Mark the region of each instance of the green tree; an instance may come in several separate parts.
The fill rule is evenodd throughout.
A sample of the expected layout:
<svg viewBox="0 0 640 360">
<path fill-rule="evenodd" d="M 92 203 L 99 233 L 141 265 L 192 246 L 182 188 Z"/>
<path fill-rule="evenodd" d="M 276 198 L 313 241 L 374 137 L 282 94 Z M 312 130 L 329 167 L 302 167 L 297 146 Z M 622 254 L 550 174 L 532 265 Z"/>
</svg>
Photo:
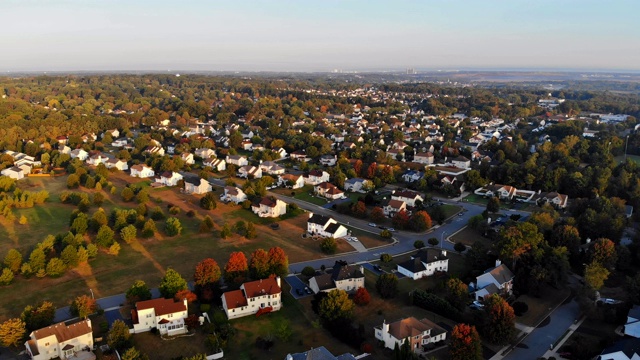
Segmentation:
<svg viewBox="0 0 640 360">
<path fill-rule="evenodd" d="M 22 322 L 23 320 L 26 325 L 26 329 L 30 332 L 46 327 L 53 324 L 56 309 L 52 303 L 48 301 L 43 301 L 35 306 L 27 305 L 21 315 Z"/>
<path fill-rule="evenodd" d="M 23 259 L 22 255 L 18 250 L 14 249 L 10 249 L 4 259 L 3 264 L 14 273 L 18 273 L 22 264 Z"/>
<path fill-rule="evenodd" d="M 182 230 L 182 226 L 179 219 L 174 217 L 171 217 L 166 220 L 165 225 L 165 232 L 166 232 L 168 236 L 175 236 L 181 234 Z"/>
<path fill-rule="evenodd" d="M 74 219 L 70 228 L 70 230 L 73 234 L 77 234 L 84 235 L 87 231 L 89 227 L 89 221 L 87 217 L 84 213 L 82 213 Z"/>
<path fill-rule="evenodd" d="M 130 332 L 128 327 L 124 321 L 118 319 L 113 322 L 112 326 L 107 335 L 107 343 L 111 348 L 121 350 L 130 347 L 132 343 L 132 336 Z"/>
<path fill-rule="evenodd" d="M 80 185 L 80 177 L 76 174 L 70 174 L 68 178 L 67 179 L 67 187 L 70 189 L 75 189 L 79 187 Z"/>
<path fill-rule="evenodd" d="M 199 231 L 202 233 L 204 233 L 208 232 L 212 230 L 214 226 L 214 224 L 210 216 L 208 215 L 206 215 L 201 223 Z"/>
<path fill-rule="evenodd" d="M 200 199 L 200 205 L 203 209 L 208 210 L 212 210 L 216 208 L 217 207 L 216 198 L 216 194 L 213 192 L 208 192 L 205 196 Z"/>
<path fill-rule="evenodd" d="M 121 196 L 124 201 L 127 202 L 131 201 L 134 197 L 135 195 L 132 189 L 128 187 L 125 187 L 121 192 Z"/>
<path fill-rule="evenodd" d="M 512 307 L 501 297 L 497 294 L 492 294 L 485 302 L 485 310 L 488 316 L 488 324 L 486 330 L 487 339 L 491 342 L 497 344 L 505 344 L 512 340 L 515 334 L 515 315 Z"/>
<path fill-rule="evenodd" d="M 328 238 L 323 238 L 320 243 L 320 248 L 323 253 L 328 254 L 335 254 L 335 253 L 337 249 L 337 244 L 336 240 L 332 237 L 326 237 Z"/>
<path fill-rule="evenodd" d="M 397 292 L 397 287 L 398 279 L 395 274 L 384 273 L 379 276 L 376 282 L 376 288 L 381 298 L 386 299 L 395 297 Z"/>
<path fill-rule="evenodd" d="M 610 272 L 598 262 L 594 262 L 586 266 L 584 278 L 587 285 L 594 290 L 599 290 L 603 286 L 605 281 L 608 279 Z"/>
<path fill-rule="evenodd" d="M 45 267 L 46 263 L 46 258 L 45 254 L 43 250 L 39 248 L 35 248 L 31 253 L 29 259 L 29 263 L 33 271 L 36 272 Z"/>
<path fill-rule="evenodd" d="M 58 277 L 62 275 L 63 275 L 66 270 L 67 266 L 65 265 L 64 261 L 59 258 L 53 258 L 47 263 L 46 270 L 46 274 L 51 277 Z"/>
<path fill-rule="evenodd" d="M 155 221 L 151 219 L 148 219 L 144 224 L 141 234 L 143 237 L 148 238 L 153 237 L 156 231 L 157 231 L 155 223 Z"/>
<path fill-rule="evenodd" d="M 13 346 L 15 347 L 22 342 L 25 336 L 26 332 L 26 328 L 25 324 L 21 319 L 17 318 L 13 318 L 6 321 L 0 325 L 0 344 L 5 347 Z"/>
<path fill-rule="evenodd" d="M 133 225 L 129 225 L 121 229 L 120 233 L 120 237 L 128 244 L 130 244 L 137 236 L 137 230 L 135 226 Z"/>
<path fill-rule="evenodd" d="M 479 335 L 474 325 L 473 326 L 462 323 L 455 325 L 451 333 L 449 345 L 449 355 L 452 360 L 483 360 L 482 344 Z"/>
<path fill-rule="evenodd" d="M 14 278 L 14 273 L 8 268 L 3 268 L 1 272 L 0 273 L 0 286 L 5 286 L 11 284 Z"/>
<path fill-rule="evenodd" d="M 434 246 L 434 247 L 438 245 L 440 242 L 437 238 L 433 237 L 429 238 L 428 241 L 429 245 Z"/>
<path fill-rule="evenodd" d="M 75 246 L 71 245 L 67 245 L 63 250 L 60 256 L 61 260 L 63 261 L 65 265 L 69 267 L 73 267 L 77 265 L 78 263 L 78 252 Z"/>
<path fill-rule="evenodd" d="M 446 299 L 455 307 L 460 310 L 463 310 L 469 297 L 468 286 L 460 280 L 456 278 L 450 278 L 445 284 L 446 295 Z"/>
<path fill-rule="evenodd" d="M 147 355 L 145 354 L 141 354 L 136 348 L 132 347 L 130 348 L 129 348 L 125 351 L 124 352 L 121 358 L 123 360 L 147 360 L 149 359 Z"/>
<path fill-rule="evenodd" d="M 502 228 L 498 236 L 498 241 L 496 245 L 500 258 L 510 260 L 512 261 L 512 270 L 516 269 L 516 261 L 529 251 L 537 250 L 544 241 L 543 235 L 539 231 L 536 225 L 528 222 L 521 222 L 514 225 Z"/>
<path fill-rule="evenodd" d="M 257 235 L 256 229 L 254 224 L 252 222 L 248 222 L 247 225 L 245 237 L 248 239 L 251 239 L 256 237 Z"/>
<path fill-rule="evenodd" d="M 466 249 L 466 244 L 465 246 L 462 242 L 458 242 L 454 244 L 454 250 L 459 253 L 461 253 L 465 251 Z"/>
<path fill-rule="evenodd" d="M 424 248 L 425 246 L 424 241 L 420 240 L 415 240 L 413 244 L 414 248 L 419 249 Z"/>
<path fill-rule="evenodd" d="M 99 228 L 99 229 L 95 239 L 96 244 L 102 247 L 110 247 L 114 242 L 114 237 L 115 233 L 108 225 L 104 225 Z"/>
<path fill-rule="evenodd" d="M 140 280 L 136 280 L 131 287 L 127 290 L 126 295 L 127 302 L 131 305 L 135 305 L 136 302 L 141 301 L 150 300 L 152 296 L 151 292 L 149 288 L 144 281 Z"/>
<path fill-rule="evenodd" d="M 86 319 L 90 315 L 96 312 L 97 308 L 97 304 L 94 298 L 86 295 L 77 296 L 73 301 L 70 306 L 70 311 L 72 315 L 80 317 Z"/>
<path fill-rule="evenodd" d="M 349 319 L 353 317 L 355 306 L 354 302 L 349 297 L 345 290 L 334 289 L 327 294 L 327 296 L 322 299 L 319 305 L 319 316 L 324 322 L 333 323 L 340 320 Z"/>
<path fill-rule="evenodd" d="M 220 237 L 224 239 L 225 238 L 230 237 L 232 234 L 231 227 L 230 229 L 229 225 L 225 222 L 220 232 Z"/>
<path fill-rule="evenodd" d="M 488 202 L 486 208 L 488 212 L 493 213 L 497 213 L 500 209 L 500 201 L 498 197 L 491 197 Z"/>
<path fill-rule="evenodd" d="M 168 268 L 164 276 L 161 281 L 159 288 L 160 292 L 164 298 L 173 298 L 178 291 L 188 289 L 186 280 L 176 271 L 172 268 Z"/>
<path fill-rule="evenodd" d="M 302 269 L 301 274 L 309 278 L 315 276 L 316 271 L 315 270 L 314 268 L 310 266 L 307 266 Z"/>
</svg>

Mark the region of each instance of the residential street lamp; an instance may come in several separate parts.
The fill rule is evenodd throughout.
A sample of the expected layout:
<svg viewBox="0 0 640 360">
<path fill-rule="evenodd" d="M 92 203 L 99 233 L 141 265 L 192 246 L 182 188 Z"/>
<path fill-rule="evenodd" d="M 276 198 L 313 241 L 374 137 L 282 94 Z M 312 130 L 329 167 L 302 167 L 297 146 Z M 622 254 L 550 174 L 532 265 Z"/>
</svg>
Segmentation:
<svg viewBox="0 0 640 360">
<path fill-rule="evenodd" d="M 95 299 L 94 294 L 91 288 L 88 289 L 90 290 L 92 297 L 92 299 Z"/>
</svg>

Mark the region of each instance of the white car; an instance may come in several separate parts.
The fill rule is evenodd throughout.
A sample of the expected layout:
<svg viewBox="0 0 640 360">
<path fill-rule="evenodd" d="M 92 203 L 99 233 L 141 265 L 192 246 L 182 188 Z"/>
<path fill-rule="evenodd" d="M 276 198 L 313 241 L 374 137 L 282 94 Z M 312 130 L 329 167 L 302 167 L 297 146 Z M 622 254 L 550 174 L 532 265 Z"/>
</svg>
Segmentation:
<svg viewBox="0 0 640 360">
<path fill-rule="evenodd" d="M 373 223 L 369 223 L 368 226 L 373 227 L 377 227 L 377 224 Z"/>
<path fill-rule="evenodd" d="M 472 308 L 476 309 L 480 309 L 484 308 L 484 305 L 478 301 L 476 300 L 477 301 L 473 301 L 473 303 L 469 306 Z"/>
</svg>

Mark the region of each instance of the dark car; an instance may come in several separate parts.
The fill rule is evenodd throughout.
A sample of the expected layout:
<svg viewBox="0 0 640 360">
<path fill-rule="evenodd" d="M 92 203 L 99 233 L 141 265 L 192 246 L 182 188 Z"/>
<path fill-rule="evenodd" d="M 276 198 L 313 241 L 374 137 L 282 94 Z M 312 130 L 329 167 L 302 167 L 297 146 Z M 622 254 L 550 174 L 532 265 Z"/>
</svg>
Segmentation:
<svg viewBox="0 0 640 360">
<path fill-rule="evenodd" d="M 386 230 L 386 227 L 381 225 L 377 227 L 380 229 L 385 230 Z"/>
<path fill-rule="evenodd" d="M 302 296 L 304 294 L 302 290 L 303 289 L 296 289 L 296 294 L 300 296 Z"/>
</svg>

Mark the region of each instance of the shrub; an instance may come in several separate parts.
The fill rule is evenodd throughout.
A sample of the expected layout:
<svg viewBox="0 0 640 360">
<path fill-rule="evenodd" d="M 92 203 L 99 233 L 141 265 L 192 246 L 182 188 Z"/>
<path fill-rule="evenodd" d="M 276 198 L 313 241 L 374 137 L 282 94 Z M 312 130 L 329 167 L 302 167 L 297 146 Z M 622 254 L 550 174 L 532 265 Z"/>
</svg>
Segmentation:
<svg viewBox="0 0 640 360">
<path fill-rule="evenodd" d="M 174 206 L 169 209 L 170 214 L 175 215 L 179 214 L 181 211 L 180 207 Z"/>
<path fill-rule="evenodd" d="M 455 321 L 462 321 L 460 311 L 454 307 L 446 300 L 434 294 L 422 290 L 416 289 L 413 293 L 413 304 L 424 309 L 441 315 L 449 318 Z"/>
<path fill-rule="evenodd" d="M 182 228 L 182 226 L 179 220 L 180 219 L 174 218 L 176 217 L 171 217 L 166 220 L 165 225 L 165 232 L 166 232 L 168 236 L 175 236 L 181 234 Z"/>
<path fill-rule="evenodd" d="M 416 249 L 420 249 L 425 247 L 425 245 L 423 241 L 421 240 L 416 240 L 413 244 L 413 245 Z"/>
<path fill-rule="evenodd" d="M 337 249 L 337 244 L 336 240 L 332 237 L 328 237 L 323 239 L 320 244 L 320 248 L 323 253 L 328 254 L 335 254 L 335 253 Z"/>
<path fill-rule="evenodd" d="M 385 253 L 380 256 L 380 260 L 385 263 L 388 263 L 392 261 L 393 259 L 393 257 L 389 254 Z"/>
<path fill-rule="evenodd" d="M 315 270 L 314 268 L 310 266 L 307 266 L 303 268 L 301 274 L 307 277 L 311 277 L 315 275 Z"/>
<path fill-rule="evenodd" d="M 186 214 L 187 217 L 191 218 L 195 216 L 195 211 L 191 210 L 189 210 Z"/>
<path fill-rule="evenodd" d="M 528 310 L 528 306 L 526 303 L 519 301 L 515 302 L 514 302 L 512 307 L 516 316 L 521 316 L 525 314 Z"/>
<path fill-rule="evenodd" d="M 64 273 L 66 269 L 66 265 L 65 264 L 61 259 L 57 258 L 52 258 L 48 263 L 46 267 L 46 274 L 52 277 L 56 277 L 60 276 Z"/>
</svg>

